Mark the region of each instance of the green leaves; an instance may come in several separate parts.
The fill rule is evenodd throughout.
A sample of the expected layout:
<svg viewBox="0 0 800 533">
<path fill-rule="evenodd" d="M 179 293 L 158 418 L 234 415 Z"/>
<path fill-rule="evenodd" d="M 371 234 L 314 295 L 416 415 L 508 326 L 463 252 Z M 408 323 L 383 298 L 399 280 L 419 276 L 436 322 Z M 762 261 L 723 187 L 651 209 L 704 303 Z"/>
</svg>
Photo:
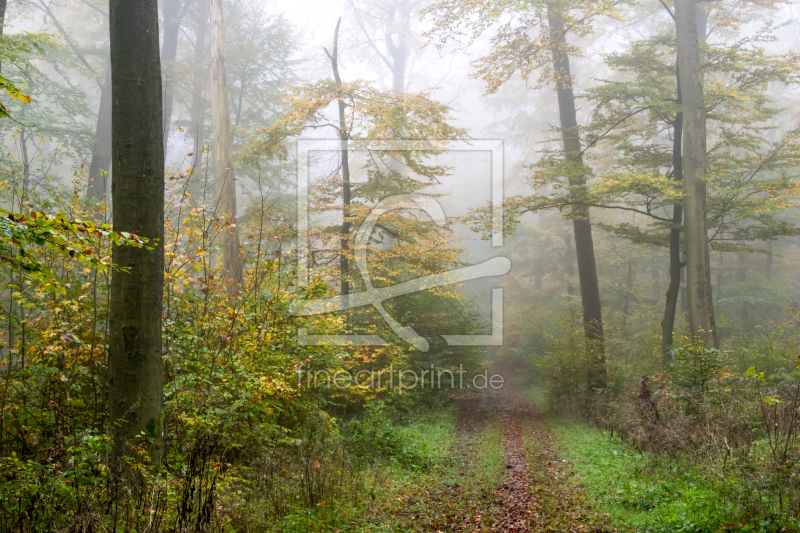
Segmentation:
<svg viewBox="0 0 800 533">
<path fill-rule="evenodd" d="M 59 212 L 53 215 L 32 211 L 28 214 L 14 213 L 0 208 L 0 260 L 15 269 L 22 270 L 33 278 L 44 282 L 48 292 L 57 292 L 65 295 L 65 289 L 58 283 L 58 277 L 51 269 L 46 258 L 48 253 L 54 253 L 71 259 L 77 262 L 103 271 L 112 265 L 107 259 L 103 259 L 99 251 L 100 243 L 104 238 L 118 246 L 132 246 L 141 247 L 148 243 L 147 239 L 126 233 L 116 233 L 106 224 L 98 226 L 92 221 L 71 220 L 63 213 Z"/>
</svg>

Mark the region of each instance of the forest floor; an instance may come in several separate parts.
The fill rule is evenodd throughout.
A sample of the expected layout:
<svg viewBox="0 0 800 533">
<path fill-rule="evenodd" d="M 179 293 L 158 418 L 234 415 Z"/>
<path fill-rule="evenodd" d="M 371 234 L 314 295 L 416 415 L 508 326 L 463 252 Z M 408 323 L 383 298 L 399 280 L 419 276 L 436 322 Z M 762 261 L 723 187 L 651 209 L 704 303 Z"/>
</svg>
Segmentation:
<svg viewBox="0 0 800 533">
<path fill-rule="evenodd" d="M 364 531 L 505 532 L 615 532 L 606 515 L 599 512 L 581 488 L 571 462 L 558 456 L 556 439 L 548 427 L 545 417 L 530 398 L 507 377 L 514 375 L 514 368 L 494 368 L 493 372 L 507 376 L 505 386 L 497 390 L 464 390 L 455 398 L 457 429 L 445 466 L 423 478 L 417 478 L 396 488 L 390 501 L 376 503 L 358 530 Z"/>
</svg>

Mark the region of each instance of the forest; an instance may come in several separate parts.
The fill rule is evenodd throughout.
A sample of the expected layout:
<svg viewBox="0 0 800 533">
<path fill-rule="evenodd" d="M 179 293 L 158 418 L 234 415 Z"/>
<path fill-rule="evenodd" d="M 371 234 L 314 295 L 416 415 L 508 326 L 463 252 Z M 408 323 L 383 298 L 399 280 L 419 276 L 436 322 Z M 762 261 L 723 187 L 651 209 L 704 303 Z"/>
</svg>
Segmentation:
<svg viewBox="0 0 800 533">
<path fill-rule="evenodd" d="M 792 0 L 78 0 L 0 0 L 0 403 L 0 533 L 537 532 L 800 532 L 800 75 L 800 7 Z"/>
</svg>

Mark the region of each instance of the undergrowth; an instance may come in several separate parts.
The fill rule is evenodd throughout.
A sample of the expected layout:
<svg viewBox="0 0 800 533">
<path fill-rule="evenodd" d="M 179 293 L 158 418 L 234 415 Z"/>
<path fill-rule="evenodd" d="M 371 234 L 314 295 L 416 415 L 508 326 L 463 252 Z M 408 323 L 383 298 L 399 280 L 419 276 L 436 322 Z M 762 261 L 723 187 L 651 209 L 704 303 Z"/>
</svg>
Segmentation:
<svg viewBox="0 0 800 533">
<path fill-rule="evenodd" d="M 620 531 L 655 532 L 703 532 L 732 531 L 765 532 L 779 529 L 770 520 L 742 521 L 741 508 L 724 499 L 721 481 L 714 478 L 701 466 L 674 460 L 666 460 L 647 452 L 641 453 L 611 437 L 608 432 L 577 422 L 560 421 L 551 425 L 551 429 L 557 437 L 561 451 L 571 462 L 578 480 L 599 508 L 610 514 L 610 522 L 618 525 Z"/>
</svg>

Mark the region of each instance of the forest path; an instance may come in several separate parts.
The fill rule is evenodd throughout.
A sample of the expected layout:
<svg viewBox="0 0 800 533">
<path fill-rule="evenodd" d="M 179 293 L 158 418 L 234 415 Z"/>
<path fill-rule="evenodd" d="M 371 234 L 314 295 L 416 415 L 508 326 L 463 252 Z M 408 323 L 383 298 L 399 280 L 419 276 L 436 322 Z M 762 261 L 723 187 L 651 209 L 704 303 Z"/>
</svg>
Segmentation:
<svg viewBox="0 0 800 533">
<path fill-rule="evenodd" d="M 571 477 L 569 462 L 558 458 L 555 439 L 548 430 L 544 415 L 531 399 L 510 379 L 518 371 L 512 366 L 495 365 L 489 372 L 505 376 L 505 385 L 497 390 L 468 390 L 457 399 L 460 439 L 466 435 L 481 431 L 493 420 L 498 420 L 502 433 L 504 479 L 496 488 L 489 487 L 482 499 L 490 520 L 481 519 L 482 512 L 480 508 L 469 519 L 457 524 L 450 524 L 441 531 L 547 532 L 551 531 L 596 532 L 614 531 L 605 524 L 600 512 L 592 508 L 585 495 Z"/>
</svg>

